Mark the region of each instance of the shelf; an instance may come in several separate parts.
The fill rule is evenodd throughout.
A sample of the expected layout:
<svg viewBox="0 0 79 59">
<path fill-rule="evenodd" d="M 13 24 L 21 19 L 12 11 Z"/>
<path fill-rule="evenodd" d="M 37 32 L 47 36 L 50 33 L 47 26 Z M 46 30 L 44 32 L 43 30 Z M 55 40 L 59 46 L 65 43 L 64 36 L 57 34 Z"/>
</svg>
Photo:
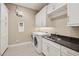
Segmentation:
<svg viewBox="0 0 79 59">
<path fill-rule="evenodd" d="M 67 16 L 67 10 L 64 10 L 58 13 L 56 13 L 53 15 L 47 16 L 51 19 L 55 19 L 65 16 Z"/>
<path fill-rule="evenodd" d="M 66 9 L 67 9 L 67 4 L 62 4 L 62 5 L 51 11 L 52 12 L 47 15 L 49 16 L 54 15 L 55 14 Z"/>
<path fill-rule="evenodd" d="M 69 26 L 76 27 L 74 26 L 78 27 L 79 25 L 79 24 L 67 24 L 67 26 Z"/>
</svg>

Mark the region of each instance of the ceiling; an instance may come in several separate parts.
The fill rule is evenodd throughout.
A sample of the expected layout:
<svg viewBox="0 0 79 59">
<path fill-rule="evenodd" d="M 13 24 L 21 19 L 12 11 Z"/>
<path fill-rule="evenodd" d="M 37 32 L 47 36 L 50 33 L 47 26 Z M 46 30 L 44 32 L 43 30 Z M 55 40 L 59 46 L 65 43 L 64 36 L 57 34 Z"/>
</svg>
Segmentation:
<svg viewBox="0 0 79 59">
<path fill-rule="evenodd" d="M 44 7 L 44 6 L 48 4 L 46 3 L 16 3 L 14 4 L 22 6 L 28 8 L 29 8 L 33 10 L 38 11 Z"/>
</svg>

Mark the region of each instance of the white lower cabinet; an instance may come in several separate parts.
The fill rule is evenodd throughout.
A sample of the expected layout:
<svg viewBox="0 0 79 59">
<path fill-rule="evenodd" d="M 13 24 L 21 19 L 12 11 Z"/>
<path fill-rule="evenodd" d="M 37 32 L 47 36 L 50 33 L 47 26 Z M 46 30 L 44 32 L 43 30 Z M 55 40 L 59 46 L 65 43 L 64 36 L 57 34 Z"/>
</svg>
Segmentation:
<svg viewBox="0 0 79 59">
<path fill-rule="evenodd" d="M 63 46 L 61 46 L 61 56 L 79 56 L 79 53 L 73 50 Z"/>
<path fill-rule="evenodd" d="M 43 39 L 42 52 L 47 56 L 60 56 L 60 45 L 57 44 L 48 40 L 44 39 Z"/>
<path fill-rule="evenodd" d="M 56 43 L 43 38 L 42 41 L 43 39 L 42 44 L 42 52 L 47 56 L 79 56 L 79 52 L 77 52 L 73 50 L 68 48 Z"/>
<path fill-rule="evenodd" d="M 48 44 L 48 52 L 47 56 L 60 56 L 60 45 L 57 44 L 53 42 L 49 41 Z"/>
<path fill-rule="evenodd" d="M 43 54 L 48 55 L 48 44 L 47 40 L 43 38 L 42 41 L 43 39 L 42 44 L 42 50 Z"/>
<path fill-rule="evenodd" d="M 74 56 L 70 54 L 65 54 L 63 51 L 61 54 L 61 56 Z"/>
</svg>

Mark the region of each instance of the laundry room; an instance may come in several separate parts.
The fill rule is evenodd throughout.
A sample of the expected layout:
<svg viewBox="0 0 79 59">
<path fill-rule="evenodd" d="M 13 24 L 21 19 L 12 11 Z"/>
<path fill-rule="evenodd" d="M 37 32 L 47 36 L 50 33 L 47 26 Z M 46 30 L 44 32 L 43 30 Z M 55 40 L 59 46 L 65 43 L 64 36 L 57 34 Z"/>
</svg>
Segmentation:
<svg viewBox="0 0 79 59">
<path fill-rule="evenodd" d="M 78 21 L 79 17 L 79 3 L 0 3 L 0 15 L 1 13 L 0 18 L 1 18 L 0 21 L 0 56 L 79 56 L 79 19 Z"/>
</svg>

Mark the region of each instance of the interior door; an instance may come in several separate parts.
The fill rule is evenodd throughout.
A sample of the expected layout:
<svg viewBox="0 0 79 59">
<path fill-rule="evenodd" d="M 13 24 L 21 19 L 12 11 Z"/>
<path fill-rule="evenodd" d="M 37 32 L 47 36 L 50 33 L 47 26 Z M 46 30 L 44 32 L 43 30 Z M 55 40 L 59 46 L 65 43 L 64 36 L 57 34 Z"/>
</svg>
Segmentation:
<svg viewBox="0 0 79 59">
<path fill-rule="evenodd" d="M 2 55 L 8 46 L 8 10 L 4 4 L 1 4 L 1 53 Z"/>
</svg>

